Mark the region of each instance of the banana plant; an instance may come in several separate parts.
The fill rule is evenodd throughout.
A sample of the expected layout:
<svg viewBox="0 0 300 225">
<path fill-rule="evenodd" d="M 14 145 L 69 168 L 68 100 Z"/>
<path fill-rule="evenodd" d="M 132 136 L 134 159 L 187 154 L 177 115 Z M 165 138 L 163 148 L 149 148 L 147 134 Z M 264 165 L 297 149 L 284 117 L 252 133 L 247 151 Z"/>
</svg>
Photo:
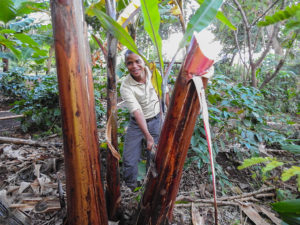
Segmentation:
<svg viewBox="0 0 300 225">
<path fill-rule="evenodd" d="M 158 93 L 162 92 L 162 96 L 164 96 L 164 87 L 166 87 L 167 79 L 171 66 L 169 68 L 164 76 L 163 82 L 160 74 L 163 74 L 163 63 L 161 51 L 161 38 L 158 32 L 159 30 L 160 17 L 157 5 L 158 5 L 158 1 L 147 1 L 141 0 L 141 7 L 144 21 L 144 25 L 145 29 L 149 35 L 156 49 L 160 64 L 160 73 L 154 64 L 148 62 L 146 58 L 140 53 L 134 41 L 124 28 L 100 9 L 96 7 L 90 7 L 87 11 L 88 14 L 97 16 L 103 28 L 106 30 L 118 39 L 120 43 L 124 45 L 129 49 L 142 57 L 148 66 L 153 70 L 154 84 L 155 87 L 158 91 Z M 188 23 L 186 31 L 178 47 L 177 52 L 184 47 L 189 43 L 194 32 L 198 32 L 207 27 L 210 23 L 215 17 L 219 9 L 223 2 L 222 0 L 207 0 L 204 1 Z M 163 84 L 160 86 L 161 82 Z"/>
<path fill-rule="evenodd" d="M 140 55 L 149 67 L 153 69 L 153 75 L 152 82 L 156 90 L 162 101 L 163 101 L 165 94 L 165 88 L 167 84 L 167 79 L 172 67 L 176 57 L 177 53 L 189 43 L 194 32 L 199 32 L 203 29 L 208 26 L 208 25 L 216 15 L 223 1 L 221 0 L 205 0 L 201 5 L 189 22 L 187 26 L 186 32 L 177 49 L 177 51 L 172 60 L 166 72 L 167 73 L 163 73 L 163 61 L 161 53 L 161 38 L 158 32 L 159 28 L 159 13 L 157 5 L 158 5 L 158 1 L 140 1 L 143 14 L 145 29 L 151 38 L 156 48 L 156 49 L 160 64 L 160 70 L 152 63 L 148 62 L 146 58 L 138 51 L 138 48 L 133 40 L 124 28 L 119 24 L 108 16 L 98 7 L 90 7 L 87 11 L 88 14 L 97 16 L 103 28 L 109 32 L 117 38 L 121 44 L 125 46 L 132 51 Z M 227 25 L 231 22 L 222 21 Z M 162 103 L 162 108 L 164 105 Z"/>
</svg>

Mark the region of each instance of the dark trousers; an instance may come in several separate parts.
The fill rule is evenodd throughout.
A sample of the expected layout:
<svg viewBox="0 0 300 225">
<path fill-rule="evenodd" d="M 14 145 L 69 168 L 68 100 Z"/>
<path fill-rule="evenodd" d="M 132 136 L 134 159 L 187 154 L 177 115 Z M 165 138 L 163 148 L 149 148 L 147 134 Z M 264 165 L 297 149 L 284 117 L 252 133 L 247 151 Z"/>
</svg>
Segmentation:
<svg viewBox="0 0 300 225">
<path fill-rule="evenodd" d="M 139 127 L 137 123 L 134 119 L 131 119 L 126 133 L 125 138 L 123 154 L 123 176 L 127 186 L 131 187 L 136 186 L 138 173 L 138 163 L 141 157 L 142 145 L 142 140 L 145 139 L 144 135 Z M 149 133 L 151 134 L 154 139 L 155 144 L 157 144 L 159 138 L 160 132 L 160 124 L 161 120 L 159 115 L 149 121 L 147 121 L 147 125 Z M 150 159 L 150 152 L 146 149 L 147 163 L 148 163 Z"/>
</svg>

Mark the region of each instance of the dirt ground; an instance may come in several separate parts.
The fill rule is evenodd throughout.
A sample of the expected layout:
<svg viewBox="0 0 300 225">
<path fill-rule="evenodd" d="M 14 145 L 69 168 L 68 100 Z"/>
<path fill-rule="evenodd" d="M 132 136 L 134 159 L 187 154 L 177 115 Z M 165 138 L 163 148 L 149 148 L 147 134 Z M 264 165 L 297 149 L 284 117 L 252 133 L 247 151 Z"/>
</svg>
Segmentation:
<svg viewBox="0 0 300 225">
<path fill-rule="evenodd" d="M 61 145 L 63 139 L 55 134 L 47 137 L 34 140 L 40 143 L 48 143 L 48 146 L 40 146 L 17 144 L 13 144 L 8 141 L 0 143 L 0 225 L 15 224 L 53 225 L 64 224 L 66 218 L 65 183 L 63 153 Z M 217 156 L 216 160 L 221 167 L 228 180 L 232 185 L 226 187 L 226 192 L 218 185 L 217 189 L 218 203 L 218 220 L 220 225 L 245 224 L 280 224 L 278 216 L 270 207 L 270 203 L 276 200 L 276 189 L 281 188 L 299 196 L 294 180 L 284 183 L 279 180 L 270 179 L 263 182 L 252 178 L 251 170 L 236 170 L 239 163 L 231 149 L 226 152 L 220 152 Z M 195 162 L 184 168 L 173 214 L 173 220 L 170 224 L 188 225 L 193 224 L 214 224 L 213 190 L 210 176 L 206 167 L 199 170 Z M 132 192 L 122 184 L 121 190 L 125 224 L 131 224 L 131 219 L 138 205 L 137 198 L 142 194 L 138 191 Z M 25 134 L 20 131 L 20 123 L 15 119 L 0 120 L 0 136 L 27 139 L 32 139 L 32 134 Z M 12 114 L 6 111 L 10 108 L 4 98 L 0 102 L 0 118 Z M 286 152 L 278 151 L 272 151 L 267 154 L 279 158 L 292 158 L 296 156 Z M 104 139 L 104 133 L 99 130 L 100 139 Z M 102 150 L 102 159 L 105 160 L 105 150 Z M 189 152 L 188 158 L 194 156 Z"/>
</svg>

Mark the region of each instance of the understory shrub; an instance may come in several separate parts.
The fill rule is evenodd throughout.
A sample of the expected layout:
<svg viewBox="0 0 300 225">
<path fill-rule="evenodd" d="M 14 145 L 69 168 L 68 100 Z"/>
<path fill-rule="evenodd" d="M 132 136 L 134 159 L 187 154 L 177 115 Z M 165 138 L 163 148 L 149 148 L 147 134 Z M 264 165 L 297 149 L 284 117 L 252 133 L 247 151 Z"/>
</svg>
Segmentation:
<svg viewBox="0 0 300 225">
<path fill-rule="evenodd" d="M 61 133 L 61 116 L 59 104 L 59 99 L 57 77 L 56 75 L 40 75 L 32 76 L 23 74 L 23 70 L 19 69 L 16 69 L 8 73 L 2 73 L 1 76 L 0 90 L 3 95 L 8 96 L 16 100 L 12 105 L 12 111 L 18 114 L 22 114 L 25 116 L 19 120 L 21 120 L 21 128 L 24 132 L 31 131 L 46 131 L 50 133 Z M 95 81 L 95 106 L 97 121 L 101 121 L 106 112 L 101 102 L 101 90 L 104 88 Z"/>
<path fill-rule="evenodd" d="M 216 157 L 219 151 L 224 151 L 233 150 L 238 158 L 241 160 L 245 157 L 258 156 L 259 152 L 259 147 L 261 144 L 270 145 L 275 143 L 280 146 L 286 143 L 287 134 L 277 130 L 267 125 L 269 115 L 265 112 L 267 111 L 264 104 L 264 97 L 260 91 L 252 87 L 246 87 L 241 84 L 234 84 L 226 77 L 222 75 L 216 75 L 211 81 L 207 91 L 207 97 L 211 130 L 214 155 Z M 191 142 L 191 148 L 195 156 L 188 161 L 196 160 L 199 168 L 206 165 L 210 164 L 208 151 L 202 119 L 198 119 Z M 218 164 L 215 161 L 216 174 L 222 187 L 226 185 L 230 185 L 224 173 Z"/>
</svg>

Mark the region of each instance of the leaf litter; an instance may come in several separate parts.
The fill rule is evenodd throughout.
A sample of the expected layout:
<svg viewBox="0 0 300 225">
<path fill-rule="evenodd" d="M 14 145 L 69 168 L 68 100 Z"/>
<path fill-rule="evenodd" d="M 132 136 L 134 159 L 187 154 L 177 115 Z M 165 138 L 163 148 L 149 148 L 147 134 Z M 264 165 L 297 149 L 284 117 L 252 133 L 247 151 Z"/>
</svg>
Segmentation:
<svg viewBox="0 0 300 225">
<path fill-rule="evenodd" d="M 9 144 L 5 143 L 0 145 L 0 224 L 11 225 L 17 224 L 22 225 L 32 224 L 35 225 L 65 224 L 66 220 L 66 203 L 64 166 L 62 146 L 56 145 L 45 145 L 40 146 Z M 253 181 L 250 174 L 236 170 L 236 166 L 228 158 L 228 152 L 218 155 L 217 160 L 223 168 L 233 185 L 227 192 L 225 197 L 218 197 L 219 219 L 219 224 L 225 225 L 234 224 L 280 224 L 280 220 L 275 213 L 270 210 L 269 203 L 273 201 L 276 196 L 275 188 L 272 184 L 264 186 L 257 190 L 253 187 Z M 198 169 L 195 162 L 183 171 L 180 187 L 173 213 L 173 221 L 169 224 L 191 224 L 195 225 L 204 224 L 208 225 L 213 223 L 213 216 L 214 214 L 211 184 L 207 168 Z M 122 195 L 122 201 L 121 205 L 123 208 L 125 224 L 132 224 L 132 219 L 138 206 L 138 201 L 141 196 L 143 187 L 134 193 L 122 183 L 121 191 Z M 49 136 L 45 141 L 53 143 L 62 143 L 61 138 L 56 136 Z M 105 140 L 105 132 L 100 132 L 100 140 Z M 9 134 L 12 136 L 27 137 L 29 135 L 18 134 Z M 218 187 L 218 196 L 224 195 L 220 187 Z M 101 162 L 105 161 L 105 154 L 102 154 L 102 158 Z M 113 224 L 120 224 L 116 222 Z"/>
</svg>

